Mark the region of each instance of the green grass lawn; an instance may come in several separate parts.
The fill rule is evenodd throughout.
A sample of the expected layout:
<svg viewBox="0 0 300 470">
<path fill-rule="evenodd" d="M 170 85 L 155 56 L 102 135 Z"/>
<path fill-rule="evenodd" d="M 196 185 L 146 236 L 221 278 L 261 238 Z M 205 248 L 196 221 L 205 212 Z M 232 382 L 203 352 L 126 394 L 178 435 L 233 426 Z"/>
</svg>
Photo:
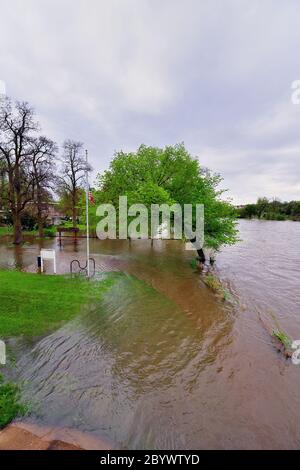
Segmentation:
<svg viewBox="0 0 300 470">
<path fill-rule="evenodd" d="M 63 223 L 60 225 L 66 228 L 71 228 L 73 227 L 73 223 L 70 221 L 68 221 Z M 85 232 L 86 230 L 86 225 L 81 223 L 77 224 L 77 226 L 80 232 L 81 231 Z"/>
<path fill-rule="evenodd" d="M 19 387 L 15 384 L 9 382 L 5 382 L 1 374 L 0 375 L 0 429 L 8 424 L 17 416 L 24 416 L 27 412 L 27 406 L 20 401 L 20 392 Z"/>
<path fill-rule="evenodd" d="M 48 227 L 44 228 L 44 233 L 45 237 L 55 237 L 57 232 L 57 228 L 54 226 L 50 226 L 52 227 Z M 4 227 L 0 227 L 0 237 L 2 236 L 13 235 L 13 227 L 11 226 L 6 226 Z M 38 237 L 39 233 L 38 230 L 23 230 L 22 233 L 24 235 L 28 235 Z"/>
<path fill-rule="evenodd" d="M 101 281 L 89 281 L 83 278 L 73 278 L 61 276 L 51 276 L 18 272 L 14 271 L 0 270 L 0 339 L 21 335 L 32 336 L 41 335 L 57 328 L 78 314 L 84 305 L 88 304 L 95 299 L 99 299 L 102 293 L 111 287 L 119 275 L 116 273 L 110 273 Z"/>
<path fill-rule="evenodd" d="M 6 226 L 4 227 L 0 227 L 0 236 L 2 236 L 11 235 L 13 232 L 13 228 L 10 226 Z"/>
<path fill-rule="evenodd" d="M 81 312 L 82 307 L 100 298 L 102 294 L 114 284 L 121 274 L 115 273 L 109 273 L 100 281 L 60 276 L 51 276 L 18 272 L 14 271 L 0 270 L 0 339 L 8 337 L 23 335 L 31 337 L 47 333 L 54 330 Z M 27 405 L 21 402 L 19 388 L 16 384 L 5 382 L 0 373 L 0 429 L 7 425 L 17 416 L 21 416 L 27 413 Z"/>
</svg>

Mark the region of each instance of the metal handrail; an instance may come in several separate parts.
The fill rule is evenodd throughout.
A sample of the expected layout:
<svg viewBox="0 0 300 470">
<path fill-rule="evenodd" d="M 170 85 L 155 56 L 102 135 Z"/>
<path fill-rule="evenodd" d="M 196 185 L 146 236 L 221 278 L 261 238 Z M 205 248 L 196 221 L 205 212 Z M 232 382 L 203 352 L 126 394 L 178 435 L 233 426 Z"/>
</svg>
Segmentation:
<svg viewBox="0 0 300 470">
<path fill-rule="evenodd" d="M 79 270 L 78 273 L 85 271 L 87 275 L 87 271 L 88 263 L 89 262 L 92 261 L 93 267 L 93 273 L 92 271 L 91 277 L 93 277 L 95 275 L 96 267 L 95 259 L 90 257 L 88 261 L 87 260 L 84 266 L 81 266 L 80 261 L 77 259 L 72 260 L 70 263 L 70 270 L 71 276 L 77 273 L 73 273 L 73 266 L 76 262 Z"/>
</svg>

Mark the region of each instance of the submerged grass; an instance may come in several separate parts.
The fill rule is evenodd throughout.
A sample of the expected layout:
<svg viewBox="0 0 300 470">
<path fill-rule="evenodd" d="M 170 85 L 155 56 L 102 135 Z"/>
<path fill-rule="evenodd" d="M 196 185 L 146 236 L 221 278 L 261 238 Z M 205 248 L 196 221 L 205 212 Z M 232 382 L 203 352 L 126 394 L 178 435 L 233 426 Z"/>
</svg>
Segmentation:
<svg viewBox="0 0 300 470">
<path fill-rule="evenodd" d="M 276 338 L 279 342 L 283 344 L 283 345 L 286 349 L 290 349 L 292 344 L 292 341 L 290 337 L 282 330 L 281 330 L 275 329 L 277 330 L 273 330 L 272 336 Z"/>
<path fill-rule="evenodd" d="M 223 285 L 219 279 L 219 278 L 214 275 L 210 272 L 209 271 L 205 274 L 204 274 L 202 279 L 206 286 L 219 296 L 222 300 L 227 301 L 232 301 L 232 297 L 230 293 Z M 196 270 L 198 267 L 197 258 L 192 258 L 189 263 L 192 269 Z"/>
<path fill-rule="evenodd" d="M 286 350 L 290 350 L 293 341 L 292 340 L 282 328 L 278 320 L 275 315 L 272 312 L 271 315 L 276 326 L 276 329 L 273 329 L 272 334 L 272 336 L 278 340 L 285 348 Z"/>
<path fill-rule="evenodd" d="M 209 274 L 204 277 L 204 282 L 210 289 L 221 297 L 224 301 L 228 301 L 231 300 L 231 296 L 228 290 L 224 287 L 219 279 L 215 276 L 211 274 Z"/>
<path fill-rule="evenodd" d="M 204 281 L 207 286 L 215 292 L 219 292 L 222 288 L 222 286 L 218 278 L 210 274 L 206 276 Z"/>
<path fill-rule="evenodd" d="M 0 375 L 0 429 L 8 424 L 17 416 L 24 416 L 27 412 L 27 406 L 20 401 L 20 392 L 19 387 L 15 384 L 9 382 L 5 382 L 1 374 Z"/>
<path fill-rule="evenodd" d="M 102 280 L 88 280 L 80 278 L 73 278 L 62 276 L 50 276 L 12 271 L 0 270 L 0 338 L 4 339 L 8 337 L 22 335 L 32 337 L 51 332 L 81 312 L 82 306 L 99 300 L 104 293 L 120 278 L 121 273 L 107 273 Z M 17 416 L 24 416 L 30 409 L 20 401 L 20 390 L 18 385 L 5 381 L 0 373 L 0 429 L 7 425 Z"/>
<path fill-rule="evenodd" d="M 22 335 L 31 337 L 44 334 L 59 327 L 79 313 L 83 305 L 89 304 L 94 300 L 98 300 L 104 292 L 112 286 L 118 276 L 118 273 L 108 273 L 102 281 L 90 281 L 80 278 L 73 279 L 64 276 L 42 275 L 12 271 L 0 270 L 0 338 Z"/>
</svg>

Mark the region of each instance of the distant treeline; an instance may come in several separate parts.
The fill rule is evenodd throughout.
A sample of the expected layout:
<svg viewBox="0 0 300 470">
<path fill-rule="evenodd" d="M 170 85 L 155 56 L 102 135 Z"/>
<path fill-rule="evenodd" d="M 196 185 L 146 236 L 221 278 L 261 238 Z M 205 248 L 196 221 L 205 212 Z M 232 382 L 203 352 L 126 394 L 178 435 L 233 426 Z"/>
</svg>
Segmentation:
<svg viewBox="0 0 300 470">
<path fill-rule="evenodd" d="M 249 204 L 243 207 L 238 209 L 240 219 L 241 218 L 256 218 L 268 220 L 291 220 L 300 221 L 300 201 L 283 202 L 276 200 L 269 200 L 266 198 L 259 198 L 256 204 Z"/>
</svg>

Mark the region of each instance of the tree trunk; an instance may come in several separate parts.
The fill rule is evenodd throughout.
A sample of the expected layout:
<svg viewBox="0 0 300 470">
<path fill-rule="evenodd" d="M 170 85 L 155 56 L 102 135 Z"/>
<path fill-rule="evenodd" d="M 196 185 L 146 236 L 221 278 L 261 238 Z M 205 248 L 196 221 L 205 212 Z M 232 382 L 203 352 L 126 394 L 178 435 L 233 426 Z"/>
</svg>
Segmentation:
<svg viewBox="0 0 300 470">
<path fill-rule="evenodd" d="M 4 199 L 5 183 L 5 173 L 3 169 L 1 172 L 1 183 L 0 200 L 0 209 L 4 209 Z"/>
<path fill-rule="evenodd" d="M 38 215 L 38 229 L 39 237 L 42 238 L 44 237 L 44 226 L 43 221 L 41 215 Z"/>
<path fill-rule="evenodd" d="M 38 229 L 39 237 L 42 238 L 44 237 L 44 221 L 43 217 L 42 206 L 40 201 L 40 197 L 38 195 L 37 211 Z"/>
<path fill-rule="evenodd" d="M 16 213 L 13 218 L 14 230 L 14 239 L 13 243 L 16 245 L 18 245 L 22 244 L 23 240 L 22 229 L 21 218 L 20 213 Z"/>
<path fill-rule="evenodd" d="M 75 189 L 73 189 L 72 200 L 72 224 L 75 229 L 77 226 L 77 214 L 76 205 L 77 201 Z"/>
<path fill-rule="evenodd" d="M 40 186 L 38 182 L 37 184 L 37 205 L 36 203 L 37 209 L 37 215 L 38 229 L 39 237 L 42 238 L 44 237 L 44 223 L 45 221 L 43 215 L 43 209 L 42 196 Z"/>
<path fill-rule="evenodd" d="M 22 230 L 21 217 L 20 203 L 16 194 L 15 186 L 14 182 L 14 178 L 11 168 L 9 174 L 9 191 L 10 207 L 12 216 L 13 224 L 13 242 L 16 246 L 22 244 L 23 240 Z"/>
<path fill-rule="evenodd" d="M 198 250 L 197 248 L 198 258 L 198 259 L 201 263 L 205 263 L 206 260 L 204 252 L 202 248 Z"/>
<path fill-rule="evenodd" d="M 76 207 L 73 206 L 72 211 L 72 224 L 75 229 L 77 225 Z"/>
<path fill-rule="evenodd" d="M 198 260 L 199 262 L 204 264 L 206 260 L 204 252 L 202 248 L 200 249 L 196 249 L 196 250 L 198 254 Z M 190 239 L 190 241 L 193 245 L 196 240 L 196 238 L 192 238 L 194 239 Z"/>
</svg>

